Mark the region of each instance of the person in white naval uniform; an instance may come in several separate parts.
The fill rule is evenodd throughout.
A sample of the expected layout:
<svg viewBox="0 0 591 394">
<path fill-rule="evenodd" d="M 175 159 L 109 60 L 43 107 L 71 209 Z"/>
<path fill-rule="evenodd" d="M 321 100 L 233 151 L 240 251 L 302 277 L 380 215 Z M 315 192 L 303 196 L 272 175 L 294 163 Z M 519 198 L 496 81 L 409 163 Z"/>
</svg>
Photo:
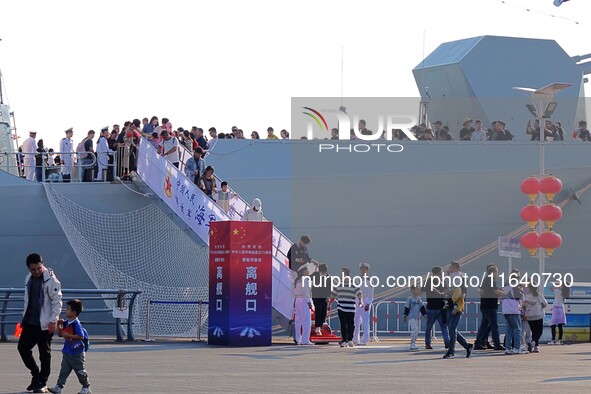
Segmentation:
<svg viewBox="0 0 591 394">
<path fill-rule="evenodd" d="M 371 306 L 374 296 L 374 289 L 370 284 L 368 273 L 371 265 L 363 261 L 359 266 L 360 271 L 360 275 L 363 280 L 362 285 L 359 287 L 362 294 L 362 303 L 356 305 L 355 321 L 354 322 L 355 328 L 353 337 L 354 339 L 354 343 L 358 345 L 366 345 L 369 339 L 370 323 Z M 361 338 L 360 334 L 360 327 L 362 327 L 363 335 Z"/>
<path fill-rule="evenodd" d="M 98 170 L 96 178 L 97 181 L 101 181 L 106 180 L 108 168 L 109 160 L 109 153 L 112 153 L 109 148 L 107 140 L 109 136 L 108 127 L 103 127 L 97 143 L 97 154 Z"/>
<path fill-rule="evenodd" d="M 298 271 L 298 275 L 294 283 L 293 294 L 295 298 L 295 340 L 298 345 L 312 345 L 310 340 L 311 326 L 311 311 L 313 308 L 313 302 L 311 298 L 311 290 L 309 278 L 305 279 L 309 274 L 308 265 L 304 264 Z"/>
<path fill-rule="evenodd" d="M 37 146 L 37 144 L 35 140 L 36 136 L 36 131 L 29 131 L 29 137 L 22 143 L 22 152 L 24 155 L 24 159 L 23 161 L 27 180 L 34 181 L 35 179 L 35 157 Z"/>
<path fill-rule="evenodd" d="M 65 131 L 66 137 L 62 138 L 60 142 L 60 150 L 59 148 L 61 163 L 62 161 L 62 177 L 64 182 L 70 182 L 71 178 L 71 175 L 73 171 L 74 159 L 73 152 L 74 154 L 74 143 L 72 139 L 73 133 L 73 128 L 70 128 Z"/>
</svg>

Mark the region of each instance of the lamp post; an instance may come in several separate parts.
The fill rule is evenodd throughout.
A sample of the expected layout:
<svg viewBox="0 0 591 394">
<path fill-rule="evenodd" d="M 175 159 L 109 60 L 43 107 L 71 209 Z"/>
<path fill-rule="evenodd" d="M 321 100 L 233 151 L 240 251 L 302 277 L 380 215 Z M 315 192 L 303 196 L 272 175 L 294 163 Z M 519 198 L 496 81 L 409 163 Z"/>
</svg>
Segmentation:
<svg viewBox="0 0 591 394">
<path fill-rule="evenodd" d="M 527 104 L 527 107 L 538 121 L 540 129 L 539 136 L 539 176 L 541 180 L 545 175 L 545 130 L 544 119 L 549 119 L 556 108 L 557 104 L 553 99 L 555 94 L 573 85 L 570 83 L 562 83 L 556 82 L 538 89 L 517 87 L 513 87 L 514 90 L 520 91 L 531 95 L 533 106 Z M 538 255 L 538 268 L 541 278 L 546 270 L 545 265 L 545 252 L 539 250 Z M 539 209 L 544 205 L 544 197 L 541 192 L 538 196 L 537 205 Z M 544 230 L 544 225 L 542 221 L 538 221 L 538 234 L 542 234 Z"/>
</svg>

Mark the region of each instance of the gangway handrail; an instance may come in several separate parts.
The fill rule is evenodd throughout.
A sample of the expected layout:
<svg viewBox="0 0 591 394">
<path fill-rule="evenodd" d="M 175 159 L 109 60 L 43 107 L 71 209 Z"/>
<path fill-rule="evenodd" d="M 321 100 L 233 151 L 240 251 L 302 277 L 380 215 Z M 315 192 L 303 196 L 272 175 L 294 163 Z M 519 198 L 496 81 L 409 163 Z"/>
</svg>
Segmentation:
<svg viewBox="0 0 591 394">
<path fill-rule="evenodd" d="M 273 304 L 276 309 L 287 318 L 291 317 L 293 307 L 292 280 L 290 277 L 293 273 L 288 266 L 285 259 L 280 256 L 285 255 L 279 247 L 283 241 L 281 233 L 273 225 L 273 240 L 274 254 L 272 255 L 273 261 Z M 162 170 L 161 166 L 167 161 L 170 165 L 170 161 L 158 154 L 154 146 L 144 139 L 141 142 L 138 157 L 141 162 L 138 162 L 138 174 L 140 177 L 148 175 L 143 172 L 150 168 L 156 169 L 157 171 Z M 163 199 L 173 210 L 197 235 L 208 246 L 209 241 L 207 232 L 198 230 L 188 223 L 186 218 L 181 216 L 172 206 L 172 202 Z M 197 189 L 190 178 L 180 169 L 176 169 L 177 183 L 181 180 L 186 183 L 190 183 L 192 190 Z M 217 216 L 215 220 L 232 220 L 231 216 L 218 206 L 212 212 Z M 143 179 L 151 190 L 158 195 L 162 196 L 162 191 L 156 192 L 150 179 Z M 205 195 L 202 190 L 198 200 L 214 203 L 213 199 Z M 289 282 L 289 284 L 282 283 L 284 281 Z M 172 167 L 168 169 L 172 172 Z"/>
<path fill-rule="evenodd" d="M 62 289 L 63 296 L 72 295 L 83 295 L 77 298 L 81 300 L 118 300 L 120 295 L 129 296 L 128 305 L 129 318 L 127 320 L 127 341 L 134 341 L 135 337 L 133 331 L 133 310 L 137 296 L 143 292 L 141 290 L 121 289 Z M 23 311 L 22 307 L 18 308 L 8 308 L 9 302 L 24 302 L 25 288 L 0 288 L 0 294 L 4 293 L 4 297 L 0 298 L 2 305 L 0 309 L 0 342 L 7 342 L 7 337 L 5 329 L 7 324 L 16 324 L 22 320 Z M 122 342 L 124 335 L 120 318 L 115 318 L 115 322 L 103 321 L 85 321 L 84 323 L 88 325 L 103 325 L 114 324 L 116 329 L 116 337 L 118 342 Z M 112 310 L 107 308 L 102 309 L 93 308 L 85 310 L 88 312 L 109 312 Z M 7 321 L 7 316 L 18 316 L 21 318 L 16 321 Z M 101 297 L 84 297 L 84 295 L 101 295 Z M 10 298 L 13 295 L 23 295 L 17 298 Z M 115 295 L 115 297 L 106 297 L 103 295 Z M 61 312 L 65 311 L 65 301 Z"/>
<path fill-rule="evenodd" d="M 277 257 L 282 256 L 285 262 L 287 258 L 287 253 L 280 248 L 282 239 L 286 240 L 290 248 L 293 242 L 286 236 L 274 225 L 273 231 L 277 233 L 277 238 L 276 243 L 273 244 L 275 251 L 274 255 Z M 184 175 L 184 167 L 186 163 L 185 157 L 192 157 L 190 150 L 186 148 L 187 147 L 180 143 L 178 144 L 179 154 L 179 169 Z M 235 192 L 235 190 L 228 186 L 229 192 L 237 198 L 241 202 L 243 203 L 246 209 L 250 208 L 250 204 L 248 204 L 246 200 L 241 197 L 240 194 Z M 243 213 L 233 208 L 232 204 L 230 208 L 234 213 L 228 215 L 232 218 L 235 213 L 241 218 L 243 217 Z M 214 172 L 214 176 L 218 185 L 223 181 Z M 269 221 L 267 218 L 263 217 L 264 221 Z"/>
</svg>

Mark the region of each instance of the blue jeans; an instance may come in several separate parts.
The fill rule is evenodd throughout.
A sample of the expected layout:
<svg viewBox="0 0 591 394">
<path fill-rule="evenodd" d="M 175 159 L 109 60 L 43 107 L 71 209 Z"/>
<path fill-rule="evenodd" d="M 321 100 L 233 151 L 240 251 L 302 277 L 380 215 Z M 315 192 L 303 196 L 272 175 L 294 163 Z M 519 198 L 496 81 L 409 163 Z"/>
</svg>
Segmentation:
<svg viewBox="0 0 591 394">
<path fill-rule="evenodd" d="M 35 177 L 37 181 L 38 182 L 42 182 L 43 167 L 35 167 Z"/>
<path fill-rule="evenodd" d="M 498 329 L 497 316 L 497 308 L 481 308 L 480 310 L 482 319 L 477 335 L 476 343 L 483 346 L 488 338 L 488 334 L 492 332 L 492 336 L 493 342 L 496 347 L 500 346 L 500 338 Z"/>
<path fill-rule="evenodd" d="M 449 345 L 448 354 L 455 354 L 455 347 L 456 341 L 467 350 L 470 346 L 465 339 L 462 334 L 457 332 L 457 327 L 461 317 L 463 313 L 459 312 L 454 315 L 448 309 L 447 319 L 449 334 Z"/>
<path fill-rule="evenodd" d="M 449 344 L 449 337 L 448 328 L 446 322 L 444 322 L 444 311 L 439 309 L 440 310 L 427 309 L 427 321 L 425 331 L 425 344 L 430 345 L 431 343 L 432 329 L 436 321 L 438 322 L 442 335 L 445 345 Z"/>
<path fill-rule="evenodd" d="M 521 315 L 517 314 L 504 314 L 507 324 L 505 339 L 505 345 L 507 349 L 513 348 L 518 349 L 520 348 L 521 340 L 522 326 Z"/>
</svg>

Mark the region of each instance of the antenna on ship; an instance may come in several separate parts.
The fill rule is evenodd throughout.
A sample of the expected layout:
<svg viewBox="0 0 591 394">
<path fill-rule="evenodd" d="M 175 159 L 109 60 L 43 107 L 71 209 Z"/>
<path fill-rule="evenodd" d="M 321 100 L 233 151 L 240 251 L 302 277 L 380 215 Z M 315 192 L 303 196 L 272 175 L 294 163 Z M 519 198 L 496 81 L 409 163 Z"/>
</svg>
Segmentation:
<svg viewBox="0 0 591 394">
<path fill-rule="evenodd" d="M 421 98 L 419 112 L 419 119 L 418 117 L 419 124 L 425 124 L 426 128 L 431 128 L 431 125 L 429 124 L 428 113 L 428 107 L 429 101 L 431 98 L 429 94 L 429 87 L 424 87 L 424 95 L 421 95 Z"/>
<path fill-rule="evenodd" d="M 342 46 L 341 55 L 341 87 L 340 104 L 339 111 L 346 113 L 346 109 L 343 105 L 343 97 L 344 77 L 344 46 Z"/>
<path fill-rule="evenodd" d="M 424 86 L 425 80 L 425 66 L 424 68 L 425 62 L 425 41 L 426 33 L 424 29 L 423 34 L 423 55 L 421 75 L 422 75 L 422 83 L 424 87 L 424 94 L 421 94 L 421 99 L 419 109 L 418 124 L 425 124 L 426 127 L 430 129 L 431 125 L 429 124 L 428 115 L 428 105 L 431 98 L 429 94 L 429 86 Z"/>
<path fill-rule="evenodd" d="M 4 104 L 3 99 L 3 95 L 2 90 L 3 92 L 2 85 L 2 74 L 0 69 L 0 104 Z M 1 41 L 2 41 L 1 37 L 0 40 Z"/>
</svg>

